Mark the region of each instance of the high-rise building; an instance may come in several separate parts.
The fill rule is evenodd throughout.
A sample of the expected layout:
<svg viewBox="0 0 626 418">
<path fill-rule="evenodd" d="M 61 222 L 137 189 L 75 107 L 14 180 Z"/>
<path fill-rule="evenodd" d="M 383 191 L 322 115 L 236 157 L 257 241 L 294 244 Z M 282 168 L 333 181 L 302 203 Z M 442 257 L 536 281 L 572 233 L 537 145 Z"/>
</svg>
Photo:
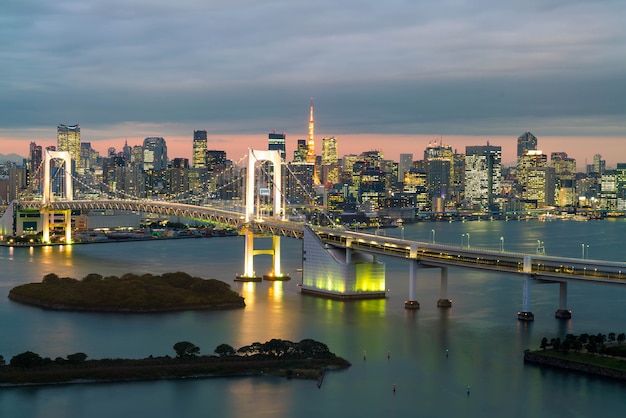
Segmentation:
<svg viewBox="0 0 626 418">
<path fill-rule="evenodd" d="M 225 170 L 227 165 L 227 159 L 226 152 L 221 150 L 207 150 L 207 169 L 212 172 L 220 172 Z"/>
<path fill-rule="evenodd" d="M 274 150 L 279 152 L 282 160 L 284 161 L 286 157 L 286 133 L 278 133 L 275 131 L 268 133 L 268 150 Z"/>
<path fill-rule="evenodd" d="M 496 210 L 497 203 L 496 198 L 499 194 L 500 190 L 501 176 L 501 147 L 487 144 L 486 146 L 466 146 L 465 169 L 465 197 L 472 205 L 476 205 L 483 209 Z"/>
<path fill-rule="evenodd" d="M 29 182 L 38 188 L 40 181 L 43 177 L 43 167 L 42 163 L 43 159 L 43 151 L 42 146 L 38 145 L 34 142 L 30 142 L 29 159 Z"/>
<path fill-rule="evenodd" d="M 538 143 L 537 139 L 533 134 L 527 131 L 525 133 L 518 137 L 517 144 L 517 156 L 518 160 L 527 153 L 527 151 L 533 150 L 537 150 Z"/>
<path fill-rule="evenodd" d="M 306 162 L 307 148 L 306 140 L 304 139 L 298 139 L 297 142 L 296 150 L 294 150 L 293 162 L 295 163 L 299 163 Z"/>
<path fill-rule="evenodd" d="M 149 137 L 144 139 L 143 148 L 143 167 L 145 171 L 152 170 L 157 171 L 166 170 L 168 162 L 167 153 L 167 148 L 165 140 L 161 137 Z"/>
<path fill-rule="evenodd" d="M 194 130 L 193 141 L 193 145 L 192 164 L 194 168 L 207 168 L 207 130 Z"/>
<path fill-rule="evenodd" d="M 413 165 L 413 153 L 401 153 L 400 155 L 398 169 L 398 182 L 400 183 L 404 182 L 405 173 L 409 171 Z"/>
<path fill-rule="evenodd" d="M 323 184 L 328 184 L 326 183 L 334 184 L 339 181 L 338 152 L 337 151 L 337 141 L 334 136 L 322 139 L 321 173 L 320 180 Z"/>
<path fill-rule="evenodd" d="M 523 199 L 528 199 L 529 173 L 530 170 L 547 166 L 547 155 L 540 150 L 528 150 L 525 154 L 519 157 L 517 165 L 517 178 L 521 191 L 521 195 Z"/>
<path fill-rule="evenodd" d="M 73 161 L 73 166 L 78 169 L 80 166 L 80 126 L 76 125 L 68 126 L 61 124 L 57 126 L 57 151 L 66 151 L 70 153 L 70 156 Z"/>
<path fill-rule="evenodd" d="M 454 154 L 451 146 L 445 145 L 441 143 L 430 143 L 424 152 L 424 160 L 428 177 L 428 188 L 430 198 L 444 198 L 444 202 L 448 196 L 452 180 L 454 177 Z"/>
</svg>

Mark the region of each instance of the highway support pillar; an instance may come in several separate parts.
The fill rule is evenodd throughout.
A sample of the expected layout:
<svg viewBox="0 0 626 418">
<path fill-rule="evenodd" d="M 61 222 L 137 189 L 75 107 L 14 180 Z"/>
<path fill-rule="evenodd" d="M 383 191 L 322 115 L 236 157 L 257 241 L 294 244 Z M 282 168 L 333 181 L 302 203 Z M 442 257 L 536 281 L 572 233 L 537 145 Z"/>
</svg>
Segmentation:
<svg viewBox="0 0 626 418">
<path fill-rule="evenodd" d="M 441 267 L 440 286 L 440 297 L 437 303 L 437 307 L 448 308 L 452 306 L 452 300 L 447 297 L 448 279 L 448 267 Z"/>
<path fill-rule="evenodd" d="M 420 308 L 420 304 L 416 299 L 416 286 L 417 276 L 418 264 L 417 260 L 411 259 L 409 261 L 410 265 L 409 272 L 409 297 L 407 301 L 405 301 L 405 308 L 414 310 Z"/>
<path fill-rule="evenodd" d="M 559 309 L 555 313 L 555 317 L 559 319 L 571 319 L 572 311 L 567 308 L 567 282 L 559 282 Z"/>
</svg>

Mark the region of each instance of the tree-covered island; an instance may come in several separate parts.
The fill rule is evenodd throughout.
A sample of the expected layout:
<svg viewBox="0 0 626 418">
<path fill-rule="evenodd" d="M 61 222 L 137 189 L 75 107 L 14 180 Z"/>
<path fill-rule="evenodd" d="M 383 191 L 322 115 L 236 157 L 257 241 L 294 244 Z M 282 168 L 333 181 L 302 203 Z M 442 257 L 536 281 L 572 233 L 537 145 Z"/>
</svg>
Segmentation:
<svg viewBox="0 0 626 418">
<path fill-rule="evenodd" d="M 9 298 L 14 301 L 49 309 L 87 311 L 114 312 L 160 312 L 199 309 L 220 309 L 241 308 L 245 306 L 244 299 L 226 283 L 218 280 L 193 277 L 186 273 L 176 272 L 159 275 L 143 274 L 145 275 L 125 274 L 120 277 L 114 276 L 104 277 L 96 273 L 89 274 L 80 280 L 67 277 L 60 277 L 53 273 L 47 274 L 40 283 L 31 283 L 14 287 L 9 293 Z"/>
<path fill-rule="evenodd" d="M 39 354 L 29 351 L 16 355 L 6 364 L 4 358 L 0 355 L 0 386 L 57 384 L 64 383 L 107 382 L 187 378 L 200 378 L 230 376 L 267 375 L 308 379 L 319 379 L 328 370 L 335 370 L 350 367 L 350 362 L 330 352 L 326 344 L 310 339 L 305 339 L 297 343 L 286 340 L 273 339 L 264 343 L 255 342 L 250 345 L 236 349 L 227 344 L 221 344 L 216 347 L 213 355 L 200 355 L 200 348 L 185 340 L 173 345 L 176 356 L 149 357 L 144 359 L 111 359 L 87 360 L 87 355 L 83 353 L 76 353 L 54 359 L 42 358 Z"/>
<path fill-rule="evenodd" d="M 570 370 L 622 380 L 626 380 L 626 345 L 622 343 L 626 342 L 626 334 L 622 333 L 618 334 L 612 332 L 608 334 L 592 334 L 584 333 L 579 335 L 567 334 L 564 339 L 554 337 L 549 340 L 545 337 L 541 339 L 540 350 L 525 350 L 524 355 L 524 362 L 533 364 Z"/>
</svg>

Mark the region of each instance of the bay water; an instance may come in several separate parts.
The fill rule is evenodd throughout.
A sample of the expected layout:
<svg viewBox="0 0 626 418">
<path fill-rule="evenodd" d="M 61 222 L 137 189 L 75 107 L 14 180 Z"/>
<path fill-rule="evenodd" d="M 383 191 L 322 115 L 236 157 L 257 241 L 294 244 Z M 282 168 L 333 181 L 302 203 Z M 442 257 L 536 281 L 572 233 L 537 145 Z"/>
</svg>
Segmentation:
<svg viewBox="0 0 626 418">
<path fill-rule="evenodd" d="M 520 276 L 449 268 L 448 295 L 453 301 L 452 309 L 436 308 L 439 291 L 439 269 L 419 269 L 416 296 L 422 307 L 414 312 L 403 308 L 408 295 L 408 262 L 381 258 L 386 264 L 388 293 L 386 299 L 340 301 L 305 295 L 299 293 L 302 241 L 282 238 L 282 266 L 293 278 L 286 282 L 234 283 L 234 276 L 243 271 L 243 237 L 165 240 L 28 248 L 0 248 L 0 353 L 8 361 L 12 356 L 29 350 L 51 359 L 82 351 L 90 358 L 142 358 L 151 355 L 174 355 L 173 345 L 179 341 L 191 341 L 208 355 L 222 342 L 237 347 L 276 338 L 298 341 L 309 337 L 320 341 L 353 364 L 349 369 L 328 373 L 320 389 L 314 381 L 268 377 L 240 377 L 0 388 L 0 417 L 214 417 L 404 417 L 408 416 L 525 417 L 596 417 L 600 411 L 620 411 L 626 398 L 626 383 L 558 370 L 546 369 L 523 364 L 523 350 L 538 348 L 542 337 L 562 337 L 567 333 L 626 332 L 626 286 L 571 283 L 568 287 L 568 308 L 574 312 L 570 321 L 553 318 L 559 302 L 558 284 L 534 285 L 531 294 L 531 308 L 536 320 L 527 324 L 516 319 L 522 303 L 522 280 Z M 245 297 L 246 307 L 238 310 L 137 314 L 93 313 L 51 311 L 14 303 L 6 298 L 12 286 L 39 281 L 47 273 L 80 278 L 89 273 L 118 276 L 129 272 L 158 274 L 180 270 L 196 276 L 224 280 Z M 609 219 L 589 222 L 524 220 L 455 222 L 422 222 L 376 232 L 423 241 L 533 253 L 542 242 L 547 254 L 580 258 L 584 247 L 586 258 L 626 261 L 626 219 Z M 270 270 L 270 256 L 257 256 L 254 269 L 260 274 Z M 265 240 L 256 240 L 256 246 L 271 245 Z"/>
</svg>

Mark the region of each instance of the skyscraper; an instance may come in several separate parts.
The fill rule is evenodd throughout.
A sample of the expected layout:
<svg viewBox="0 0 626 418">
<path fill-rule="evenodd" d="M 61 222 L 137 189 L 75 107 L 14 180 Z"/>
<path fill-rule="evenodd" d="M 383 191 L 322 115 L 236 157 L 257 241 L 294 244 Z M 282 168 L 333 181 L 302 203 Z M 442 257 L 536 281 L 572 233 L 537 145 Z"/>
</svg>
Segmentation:
<svg viewBox="0 0 626 418">
<path fill-rule="evenodd" d="M 73 161 L 73 166 L 77 168 L 80 167 L 80 125 L 67 126 L 62 124 L 57 126 L 57 151 L 66 151 L 70 153 L 70 156 Z"/>
<path fill-rule="evenodd" d="M 495 197 L 499 195 L 501 179 L 501 147 L 488 145 L 484 146 L 466 146 L 465 169 L 465 198 L 469 200 L 471 204 L 494 211 L 496 202 Z"/>
<path fill-rule="evenodd" d="M 167 154 L 167 147 L 164 138 L 160 137 L 149 137 L 144 139 L 143 148 L 143 167 L 145 171 L 152 170 L 158 171 L 166 169 L 168 161 Z"/>
<path fill-rule="evenodd" d="M 207 168 L 207 130 L 194 130 L 193 145 L 192 164 L 194 168 Z"/>
<path fill-rule="evenodd" d="M 272 150 L 279 151 L 282 160 L 284 161 L 286 157 L 286 133 L 278 133 L 274 130 L 268 134 L 268 150 Z"/>
<path fill-rule="evenodd" d="M 530 150 L 536 150 L 538 143 L 537 138 L 533 134 L 527 131 L 525 133 L 518 137 L 517 144 L 517 156 L 518 160 L 523 156 Z"/>
<path fill-rule="evenodd" d="M 320 179 L 323 184 L 329 183 L 333 184 L 339 182 L 338 158 L 337 145 L 337 141 L 335 137 L 322 138 L 322 154 L 321 158 L 322 168 L 322 178 Z"/>
</svg>

